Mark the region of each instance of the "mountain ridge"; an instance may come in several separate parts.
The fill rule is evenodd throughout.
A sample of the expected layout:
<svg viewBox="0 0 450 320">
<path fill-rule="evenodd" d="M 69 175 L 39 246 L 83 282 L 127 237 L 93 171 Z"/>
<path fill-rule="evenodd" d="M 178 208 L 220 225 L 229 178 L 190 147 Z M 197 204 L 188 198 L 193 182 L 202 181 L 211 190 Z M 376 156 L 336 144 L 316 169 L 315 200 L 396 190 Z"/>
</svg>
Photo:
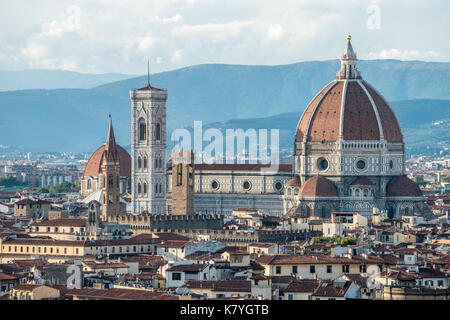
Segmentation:
<svg viewBox="0 0 450 320">
<path fill-rule="evenodd" d="M 174 129 L 192 126 L 194 120 L 201 120 L 205 124 L 213 122 L 247 118 L 266 117 L 288 112 L 299 112 L 296 121 L 301 117 L 301 112 L 317 92 L 333 79 L 339 67 L 339 60 L 328 60 L 324 61 L 310 61 L 279 66 L 254 66 L 218 64 L 197 65 L 151 75 L 150 81 L 153 86 L 169 89 L 167 113 L 168 132 Z M 131 116 L 129 94 L 130 89 L 146 86 L 147 76 L 140 76 L 107 83 L 88 89 L 56 89 L 52 90 L 36 89 L 0 92 L 0 144 L 47 150 L 74 151 L 91 151 L 104 142 L 107 130 L 108 114 L 112 114 L 117 138 L 122 145 L 128 145 L 130 140 L 130 122 Z M 364 79 L 374 86 L 389 101 L 420 99 L 428 98 L 450 100 L 450 63 L 436 62 L 416 62 L 392 60 L 361 60 L 358 65 Z"/>
</svg>

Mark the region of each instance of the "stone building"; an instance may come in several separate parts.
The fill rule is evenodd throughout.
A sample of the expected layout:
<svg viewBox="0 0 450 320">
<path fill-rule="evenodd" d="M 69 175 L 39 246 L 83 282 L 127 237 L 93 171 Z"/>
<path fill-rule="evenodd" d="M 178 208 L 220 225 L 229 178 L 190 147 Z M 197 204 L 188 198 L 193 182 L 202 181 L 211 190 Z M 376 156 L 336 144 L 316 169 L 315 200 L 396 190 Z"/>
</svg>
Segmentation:
<svg viewBox="0 0 450 320">
<path fill-rule="evenodd" d="M 172 165 L 172 191 L 171 193 L 172 197 L 171 206 L 167 211 L 177 215 L 192 215 L 195 213 L 194 206 L 194 173 L 194 162 L 195 160 L 193 151 L 172 151 L 171 155 Z"/>
<path fill-rule="evenodd" d="M 47 219 L 49 211 L 51 207 L 51 203 L 47 201 L 43 200 L 35 200 L 24 198 L 14 203 L 14 217 L 24 217 L 36 219 Z"/>
<path fill-rule="evenodd" d="M 387 102 L 372 86 L 362 79 L 361 73 L 357 70 L 357 59 L 349 35 L 345 50 L 341 57 L 341 67 L 334 80 L 325 86 L 311 101 L 303 113 L 298 124 L 294 141 L 294 178 L 287 183 L 284 198 L 284 208 L 286 213 L 291 213 L 329 217 L 332 211 L 355 211 L 369 216 L 373 208 L 386 209 L 391 217 L 410 212 L 424 212 L 424 198 L 418 186 L 405 176 L 405 150 L 402 132 L 398 120 Z"/>
<path fill-rule="evenodd" d="M 195 180 L 194 184 L 195 192 L 195 199 L 194 204 L 196 213 L 207 214 L 231 214 L 234 208 L 246 208 L 260 210 L 272 214 L 279 215 L 283 214 L 283 199 L 284 185 L 292 176 L 292 166 L 288 164 L 280 164 L 278 172 L 265 172 L 263 169 L 267 166 L 262 164 L 195 164 Z M 171 166 L 169 163 L 168 178 L 168 191 L 167 198 L 169 207 L 171 205 L 172 197 L 172 173 Z"/>
<path fill-rule="evenodd" d="M 168 95 L 166 90 L 159 89 L 152 87 L 148 81 L 147 86 L 139 89 L 130 90 L 131 108 L 131 126 L 132 134 L 131 138 L 132 158 L 132 184 L 131 188 L 133 212 L 141 212 L 146 211 L 155 214 L 161 214 L 166 213 L 166 103 Z"/>
</svg>

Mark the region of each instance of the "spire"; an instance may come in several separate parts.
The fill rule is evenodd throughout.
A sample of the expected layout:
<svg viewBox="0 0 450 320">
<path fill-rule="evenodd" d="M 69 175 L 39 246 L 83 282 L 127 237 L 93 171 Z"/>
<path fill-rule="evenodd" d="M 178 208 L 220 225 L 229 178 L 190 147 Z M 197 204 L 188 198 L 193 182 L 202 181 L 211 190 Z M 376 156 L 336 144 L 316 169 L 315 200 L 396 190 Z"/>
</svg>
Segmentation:
<svg viewBox="0 0 450 320">
<path fill-rule="evenodd" d="M 336 73 L 336 79 L 340 80 L 349 79 L 361 79 L 361 75 L 359 71 L 356 66 L 357 62 L 357 56 L 352 47 L 351 41 L 352 37 L 351 37 L 350 32 L 347 37 L 347 44 L 344 52 L 341 56 L 341 66 L 340 70 Z"/>
<path fill-rule="evenodd" d="M 117 147 L 117 145 L 115 139 L 114 132 L 112 124 L 112 119 L 110 114 L 109 116 L 110 120 L 107 138 L 105 150 L 105 155 L 104 159 L 109 162 L 119 162 Z"/>
</svg>

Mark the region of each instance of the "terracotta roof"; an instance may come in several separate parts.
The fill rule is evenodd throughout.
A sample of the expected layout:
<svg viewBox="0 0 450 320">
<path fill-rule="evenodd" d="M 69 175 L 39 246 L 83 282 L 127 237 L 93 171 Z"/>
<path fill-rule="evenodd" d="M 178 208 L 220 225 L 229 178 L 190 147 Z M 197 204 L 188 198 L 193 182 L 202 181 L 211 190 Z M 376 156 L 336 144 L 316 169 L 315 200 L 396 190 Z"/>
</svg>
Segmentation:
<svg viewBox="0 0 450 320">
<path fill-rule="evenodd" d="M 171 271 L 188 272 L 199 272 L 205 269 L 208 265 L 206 264 L 182 264 L 184 265 L 179 265 L 173 266 L 167 269 L 167 271 Z"/>
<path fill-rule="evenodd" d="M 308 179 L 301 187 L 298 193 L 299 196 L 304 197 L 337 197 L 338 195 L 336 188 L 332 182 L 326 178 L 318 175 Z"/>
<path fill-rule="evenodd" d="M 302 141 L 306 138 L 307 142 L 337 142 L 341 129 L 344 140 L 352 141 L 359 140 L 380 140 L 380 130 L 377 118 L 377 112 L 379 116 L 383 134 L 386 141 L 391 142 L 403 142 L 403 138 L 399 124 L 393 111 L 383 97 L 365 81 L 348 81 L 346 90 L 344 90 L 344 80 L 333 81 L 323 88 L 312 100 L 303 113 L 299 122 L 296 133 L 295 141 Z M 344 111 L 342 113 L 342 104 L 344 100 Z M 373 106 L 371 101 L 373 101 L 375 106 Z M 341 113 L 343 118 L 341 122 Z M 342 122 L 343 128 L 340 128 Z M 343 93 L 345 96 L 343 100 Z"/>
<path fill-rule="evenodd" d="M 301 279 L 301 280 L 296 279 L 296 280 L 290 282 L 287 287 L 284 291 L 287 292 L 307 293 L 311 293 L 315 291 L 319 285 L 320 281 L 316 280 Z"/>
<path fill-rule="evenodd" d="M 5 273 L 0 272 L 0 280 L 17 280 L 23 278 L 24 276 L 17 275 L 13 275 Z"/>
<path fill-rule="evenodd" d="M 16 202 L 14 203 L 16 204 L 51 204 L 51 202 L 43 200 L 34 200 L 27 198 L 25 198 L 20 200 Z"/>
<path fill-rule="evenodd" d="M 40 221 L 33 224 L 31 225 L 34 226 L 54 226 L 75 227 L 85 227 L 86 225 L 87 220 L 82 218 L 60 218 L 62 219 L 57 219 L 44 221 Z"/>
<path fill-rule="evenodd" d="M 301 184 L 300 177 L 297 175 L 296 175 L 293 177 L 285 183 L 285 186 L 300 186 Z"/>
<path fill-rule="evenodd" d="M 109 289 L 89 289 L 85 288 L 83 289 L 77 289 L 67 290 L 64 295 L 67 296 L 78 296 L 88 298 L 97 298 L 117 300 L 177 300 L 180 298 L 176 295 L 169 295 L 164 292 L 134 289 L 121 289 L 117 288 Z"/>
<path fill-rule="evenodd" d="M 165 90 L 153 87 L 149 84 L 146 86 L 135 90 L 142 91 L 148 90 L 155 91 L 165 91 Z"/>
<path fill-rule="evenodd" d="M 375 184 L 366 177 L 362 176 L 360 177 L 359 177 L 354 181 L 350 184 L 353 186 L 371 186 Z"/>
<path fill-rule="evenodd" d="M 106 144 L 97 149 L 91 156 L 87 163 L 84 171 L 83 176 L 87 177 L 88 176 L 97 177 L 101 170 L 101 166 L 106 147 Z M 131 176 L 131 157 L 125 149 L 118 145 L 117 144 L 117 149 L 119 158 L 120 166 L 120 176 Z"/>
<path fill-rule="evenodd" d="M 312 295 L 312 296 L 331 297 L 344 297 L 352 282 L 350 281 L 346 281 L 343 286 L 339 285 L 337 285 L 336 281 L 330 280 L 322 280 L 319 285 Z"/>
<path fill-rule="evenodd" d="M 388 183 L 387 188 L 387 197 L 422 197 L 423 195 L 420 189 L 416 183 L 405 176 L 397 176 Z"/>
</svg>

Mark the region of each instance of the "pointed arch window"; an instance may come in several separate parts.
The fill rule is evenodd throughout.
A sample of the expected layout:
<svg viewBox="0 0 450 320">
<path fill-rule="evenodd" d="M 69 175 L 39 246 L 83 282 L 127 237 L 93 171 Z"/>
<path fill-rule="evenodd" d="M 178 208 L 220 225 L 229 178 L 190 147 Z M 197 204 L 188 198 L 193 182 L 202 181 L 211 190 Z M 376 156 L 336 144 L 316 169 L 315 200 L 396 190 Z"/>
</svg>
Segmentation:
<svg viewBox="0 0 450 320">
<path fill-rule="evenodd" d="M 146 194 L 147 194 L 147 183 L 144 183 L 143 186 L 143 193 Z"/>
<path fill-rule="evenodd" d="M 138 194 L 141 194 L 142 190 L 141 185 L 142 184 L 138 183 Z"/>
<path fill-rule="evenodd" d="M 148 157 L 144 156 L 143 161 L 143 165 L 144 169 L 147 169 L 147 158 Z"/>
<path fill-rule="evenodd" d="M 138 158 L 138 169 L 141 169 L 142 165 L 142 161 L 140 155 Z"/>
<path fill-rule="evenodd" d="M 157 121 L 155 128 L 155 139 L 158 141 L 162 140 L 161 139 L 161 124 L 158 122 Z"/>
<path fill-rule="evenodd" d="M 90 190 L 92 189 L 92 183 L 91 179 L 88 179 L 87 182 L 87 189 Z"/>
<path fill-rule="evenodd" d="M 145 120 L 141 117 L 138 122 L 139 132 L 139 141 L 143 141 L 146 140 L 146 130 L 147 132 L 146 124 Z"/>
</svg>

